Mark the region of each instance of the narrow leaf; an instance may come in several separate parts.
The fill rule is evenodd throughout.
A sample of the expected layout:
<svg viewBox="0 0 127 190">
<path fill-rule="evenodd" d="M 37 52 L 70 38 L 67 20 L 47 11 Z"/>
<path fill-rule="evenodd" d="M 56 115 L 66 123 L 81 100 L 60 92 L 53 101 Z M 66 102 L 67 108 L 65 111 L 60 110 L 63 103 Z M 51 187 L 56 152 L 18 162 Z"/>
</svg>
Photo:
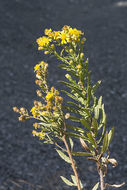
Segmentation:
<svg viewBox="0 0 127 190">
<path fill-rule="evenodd" d="M 96 183 L 94 187 L 93 186 L 92 190 L 97 190 L 99 186 L 99 182 L 97 183 Z"/>
<path fill-rule="evenodd" d="M 59 155 L 65 162 L 70 163 L 71 163 L 71 162 L 68 156 L 67 156 L 61 151 L 57 149 L 56 150 Z"/>
<path fill-rule="evenodd" d="M 94 118 L 92 118 L 92 127 L 94 128 L 94 132 L 95 136 L 97 136 L 98 128 L 98 123 L 96 119 Z"/>
<path fill-rule="evenodd" d="M 69 181 L 69 180 L 62 176 L 60 176 L 63 181 L 69 186 L 76 186 L 76 185 Z"/>
<path fill-rule="evenodd" d="M 89 122 L 84 119 L 80 119 L 80 120 L 84 127 L 85 127 L 90 130 L 91 127 Z"/>
<path fill-rule="evenodd" d="M 107 151 L 108 147 L 108 135 L 107 131 L 104 137 L 103 142 L 103 143 L 102 147 L 101 152 L 104 153 Z"/>
<path fill-rule="evenodd" d="M 75 185 L 77 186 L 77 184 L 76 179 L 74 175 L 71 175 L 72 180 Z M 82 189 L 83 187 L 83 186 L 80 180 L 80 185 Z"/>
<path fill-rule="evenodd" d="M 102 97 L 101 95 L 98 101 L 98 105 L 100 109 L 102 106 Z"/>
<path fill-rule="evenodd" d="M 101 83 L 100 79 L 98 82 L 97 80 L 97 83 L 93 86 L 92 90 L 94 94 L 97 88 L 98 88 Z"/>
<path fill-rule="evenodd" d="M 80 122 L 80 118 L 79 118 L 75 116 L 70 116 L 69 119 L 76 122 Z"/>
<path fill-rule="evenodd" d="M 91 94 L 91 88 L 92 87 L 88 86 L 87 91 L 87 104 L 89 105 L 90 104 Z"/>
<path fill-rule="evenodd" d="M 81 128 L 75 126 L 67 125 L 66 126 L 67 128 L 72 130 L 75 131 L 79 132 L 80 133 L 84 133 L 84 130 Z"/>
<path fill-rule="evenodd" d="M 99 117 L 99 109 L 98 104 L 94 109 L 94 116 L 97 121 Z"/>
<path fill-rule="evenodd" d="M 92 156 L 92 153 L 84 152 L 72 152 L 72 155 L 77 156 Z"/>
<path fill-rule="evenodd" d="M 96 149 L 96 147 L 97 147 L 95 143 L 94 139 L 91 133 L 89 132 L 88 131 L 87 135 L 89 139 Z"/>
<path fill-rule="evenodd" d="M 79 138 L 77 139 L 81 138 L 87 141 L 89 141 L 89 139 L 83 135 L 80 135 L 75 133 L 69 132 L 65 132 L 66 135 L 77 138 Z"/>
<path fill-rule="evenodd" d="M 108 136 L 108 143 L 109 145 L 112 140 L 114 133 L 114 127 L 109 131 Z"/>
<path fill-rule="evenodd" d="M 73 148 L 74 144 L 73 140 L 69 137 L 70 147 L 71 145 L 71 151 L 73 151 Z"/>
</svg>

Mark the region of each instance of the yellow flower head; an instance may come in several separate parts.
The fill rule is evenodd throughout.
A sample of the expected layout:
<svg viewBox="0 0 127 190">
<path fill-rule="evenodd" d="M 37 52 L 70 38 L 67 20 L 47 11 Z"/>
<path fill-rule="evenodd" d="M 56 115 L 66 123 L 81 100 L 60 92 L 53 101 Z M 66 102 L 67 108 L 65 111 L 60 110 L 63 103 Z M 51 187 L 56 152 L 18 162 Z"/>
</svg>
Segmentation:
<svg viewBox="0 0 127 190">
<path fill-rule="evenodd" d="M 80 64 L 76 66 L 78 68 L 76 69 L 81 69 L 81 65 Z"/>
<path fill-rule="evenodd" d="M 31 107 L 33 108 L 29 111 L 32 112 L 33 117 L 38 117 L 39 115 L 37 108 L 34 106 L 35 107 Z"/>
<path fill-rule="evenodd" d="M 34 70 L 35 72 L 41 69 L 41 66 L 43 69 L 44 66 L 48 66 L 48 64 L 46 62 L 42 61 L 40 63 L 35 65 Z"/>
<path fill-rule="evenodd" d="M 55 98 L 57 103 L 61 103 L 60 104 L 63 102 L 63 98 L 60 96 L 56 96 Z"/>
<path fill-rule="evenodd" d="M 51 87 L 51 93 L 52 91 L 54 95 L 59 95 L 58 89 L 57 91 L 54 87 Z"/>
<path fill-rule="evenodd" d="M 40 69 L 40 64 L 36 64 L 34 68 L 34 71 L 36 71 Z"/>
<path fill-rule="evenodd" d="M 67 42 L 67 34 L 63 31 L 62 30 L 61 35 L 60 37 L 62 41 L 61 40 L 61 44 L 66 44 Z"/>
<path fill-rule="evenodd" d="M 54 96 L 53 92 L 49 92 L 46 96 L 46 100 L 49 101 L 51 101 L 53 98 L 53 94 Z"/>
<path fill-rule="evenodd" d="M 59 31 L 54 31 L 54 38 L 55 40 L 59 39 L 60 33 Z"/>
<path fill-rule="evenodd" d="M 38 132 L 34 130 L 32 132 L 33 136 L 38 136 Z"/>
<path fill-rule="evenodd" d="M 50 39 L 48 37 L 44 36 L 39 38 L 35 41 L 37 42 L 38 46 L 42 48 L 48 45 L 49 45 Z"/>
<path fill-rule="evenodd" d="M 45 29 L 45 35 L 49 35 L 52 31 L 52 29 Z"/>
</svg>

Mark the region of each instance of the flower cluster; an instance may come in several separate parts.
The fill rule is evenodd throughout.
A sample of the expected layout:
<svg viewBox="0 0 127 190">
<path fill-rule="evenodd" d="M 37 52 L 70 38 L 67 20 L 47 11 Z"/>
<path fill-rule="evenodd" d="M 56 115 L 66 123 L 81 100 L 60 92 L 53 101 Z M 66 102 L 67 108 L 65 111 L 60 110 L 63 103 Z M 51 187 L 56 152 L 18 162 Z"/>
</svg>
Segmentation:
<svg viewBox="0 0 127 190">
<path fill-rule="evenodd" d="M 75 29 L 77 28 L 72 28 L 69 26 L 64 26 L 61 31 L 52 31 L 52 29 L 45 29 L 45 36 L 43 36 L 37 39 L 38 49 L 41 50 L 46 49 L 44 50 L 48 49 L 49 51 L 49 52 L 54 49 L 54 44 L 57 45 L 74 44 L 78 43 L 76 42 L 81 42 L 83 44 L 85 40 L 85 38 L 82 38 L 82 37 L 84 33 L 82 31 Z M 48 53 L 47 51 L 44 53 Z"/>
<path fill-rule="evenodd" d="M 32 133 L 33 135 L 39 137 L 39 139 L 43 140 L 46 139 L 46 136 L 53 131 L 52 127 L 53 127 L 55 123 L 57 127 L 58 124 L 57 123 L 59 119 L 63 117 L 62 109 L 62 105 L 63 99 L 59 94 L 58 90 L 56 90 L 53 86 L 49 91 L 49 88 L 47 84 L 48 64 L 46 62 L 42 61 L 37 64 L 36 64 L 34 68 L 34 72 L 36 73 L 36 78 L 35 83 L 42 89 L 38 90 L 40 89 L 37 90 L 37 95 L 43 99 L 43 103 L 40 101 L 34 101 L 34 106 L 33 106 L 30 111 L 31 113 L 30 115 L 27 110 L 25 108 L 21 108 L 19 109 L 16 107 L 13 108 L 14 111 L 20 114 L 19 121 L 24 121 L 27 119 L 33 118 L 42 122 L 41 124 L 37 123 L 34 123 L 33 125 L 35 129 Z M 50 126 L 50 128 L 47 128 L 47 122 Z"/>
</svg>

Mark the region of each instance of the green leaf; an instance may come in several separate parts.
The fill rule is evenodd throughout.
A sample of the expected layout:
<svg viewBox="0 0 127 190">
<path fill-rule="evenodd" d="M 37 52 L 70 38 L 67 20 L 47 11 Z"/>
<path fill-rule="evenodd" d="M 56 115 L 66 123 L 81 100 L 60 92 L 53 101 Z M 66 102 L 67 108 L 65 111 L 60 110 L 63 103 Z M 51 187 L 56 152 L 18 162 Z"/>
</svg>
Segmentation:
<svg viewBox="0 0 127 190">
<path fill-rule="evenodd" d="M 75 185 L 77 186 L 77 184 L 76 179 L 74 175 L 71 175 L 72 180 Z M 83 187 L 83 186 L 80 180 L 80 185 L 82 189 Z"/>
<path fill-rule="evenodd" d="M 94 109 L 94 116 L 97 121 L 99 117 L 99 109 L 98 104 Z"/>
<path fill-rule="evenodd" d="M 84 130 L 81 128 L 74 126 L 69 125 L 67 124 L 66 126 L 67 128 L 72 130 L 75 131 L 79 132 L 80 133 L 84 133 Z"/>
<path fill-rule="evenodd" d="M 68 156 L 67 156 L 61 151 L 57 149 L 56 150 L 59 155 L 65 162 L 70 163 L 71 163 L 71 162 Z"/>
<path fill-rule="evenodd" d="M 75 133 L 69 132 L 65 132 L 65 134 L 71 137 L 74 137 L 80 139 L 78 138 L 82 138 L 84 140 L 89 141 L 89 139 L 83 135 L 80 135 Z"/>
<path fill-rule="evenodd" d="M 94 146 L 96 149 L 97 145 L 95 143 L 94 139 L 91 133 L 89 132 L 88 131 L 87 135 L 90 141 Z"/>
<path fill-rule="evenodd" d="M 98 123 L 96 119 L 94 118 L 92 118 L 92 127 L 94 128 L 94 132 L 95 136 L 97 136 L 98 128 Z"/>
<path fill-rule="evenodd" d="M 90 130 L 91 128 L 90 123 L 84 119 L 80 119 L 80 120 L 84 127 L 85 127 Z"/>
<path fill-rule="evenodd" d="M 108 135 L 107 131 L 104 137 L 103 142 L 103 143 L 102 147 L 101 152 L 104 153 L 107 151 L 108 147 Z"/>
<path fill-rule="evenodd" d="M 81 90 L 79 85 L 73 83 L 73 84 L 63 81 L 58 81 L 61 83 L 62 83 L 73 90 L 77 93 L 78 93 L 78 95 L 84 99 L 84 98 L 83 94 L 78 90 Z"/>
<path fill-rule="evenodd" d="M 69 180 L 62 176 L 60 176 L 63 181 L 69 186 L 76 186 L 76 185 L 69 181 Z"/>
<path fill-rule="evenodd" d="M 76 122 L 80 122 L 80 118 L 79 118 L 75 116 L 70 116 L 69 119 Z"/>
<path fill-rule="evenodd" d="M 106 116 L 104 108 L 104 103 L 102 106 L 102 121 L 100 122 L 105 123 L 106 123 Z"/>
<path fill-rule="evenodd" d="M 88 86 L 87 91 L 87 104 L 89 105 L 90 104 L 91 94 L 91 88 L 92 87 Z"/>
<path fill-rule="evenodd" d="M 98 101 L 98 107 L 101 108 L 102 108 L 102 97 L 101 95 Z"/>
<path fill-rule="evenodd" d="M 72 155 L 75 156 L 92 156 L 92 153 L 84 152 L 72 152 Z"/>
<path fill-rule="evenodd" d="M 69 137 L 70 147 L 71 145 L 71 151 L 73 151 L 73 148 L 74 144 L 73 140 Z"/>
<path fill-rule="evenodd" d="M 79 113 L 79 110 L 69 106 L 63 105 L 63 108 L 69 111 L 70 112 L 75 113 Z"/>
<path fill-rule="evenodd" d="M 81 101 L 75 96 L 68 92 L 64 90 L 60 90 L 65 93 L 71 98 L 74 100 L 79 102 L 82 103 L 82 101 Z"/>
<path fill-rule="evenodd" d="M 93 186 L 92 190 L 97 190 L 99 186 L 99 182 L 97 183 L 96 183 L 94 187 Z"/>
<path fill-rule="evenodd" d="M 104 135 L 106 128 L 106 124 L 104 124 L 101 137 L 100 138 L 98 141 L 98 145 L 100 143 Z M 99 127 L 99 129 L 100 129 L 100 128 Z"/>
<path fill-rule="evenodd" d="M 88 87 L 91 86 L 91 78 L 90 77 L 91 71 L 88 72 L 87 85 Z"/>
<path fill-rule="evenodd" d="M 45 126 L 43 127 L 57 127 L 57 125 L 55 124 L 42 122 L 38 124 Z"/>
<path fill-rule="evenodd" d="M 108 143 L 109 145 L 112 140 L 114 133 L 114 127 L 109 131 L 108 136 Z"/>
<path fill-rule="evenodd" d="M 94 94 L 96 90 L 99 86 L 101 83 L 100 79 L 98 82 L 97 80 L 97 83 L 93 86 L 92 90 L 93 94 Z"/>
</svg>

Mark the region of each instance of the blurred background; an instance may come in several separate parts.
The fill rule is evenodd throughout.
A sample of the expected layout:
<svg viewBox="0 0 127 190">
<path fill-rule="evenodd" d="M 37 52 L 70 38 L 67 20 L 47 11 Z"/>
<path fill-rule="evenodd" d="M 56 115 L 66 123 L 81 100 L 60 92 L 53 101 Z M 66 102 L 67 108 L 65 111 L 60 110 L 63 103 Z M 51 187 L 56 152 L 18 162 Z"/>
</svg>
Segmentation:
<svg viewBox="0 0 127 190">
<path fill-rule="evenodd" d="M 36 91 L 37 87 L 34 82 L 35 76 L 33 69 L 34 65 L 38 63 L 38 61 L 43 60 L 49 62 L 49 81 L 50 85 L 55 85 L 59 90 L 60 84 L 54 84 L 57 80 L 64 79 L 64 73 L 56 67 L 59 63 L 56 59 L 46 56 L 37 51 L 36 39 L 43 35 L 44 28 L 51 28 L 55 30 L 59 30 L 65 25 L 69 25 L 77 28 L 83 31 L 87 39 L 85 52 L 89 58 L 90 68 L 92 71 L 92 79 L 94 83 L 98 80 L 102 80 L 102 84 L 97 93 L 103 97 L 108 120 L 108 128 L 115 126 L 115 136 L 110 148 L 112 157 L 116 158 L 119 164 L 115 169 L 109 168 L 107 180 L 110 184 L 117 183 L 127 182 L 127 1 L 113 0 L 43 0 L 0 0 L 0 190 L 66 190 L 70 189 L 59 178 L 60 175 L 67 176 L 71 175 L 71 169 L 59 157 L 52 146 L 43 144 L 37 139 L 32 137 L 32 121 L 28 121 L 24 123 L 19 123 L 17 114 L 12 111 L 12 106 L 24 106 L 27 108 L 31 108 L 36 97 Z M 84 159 L 78 159 L 77 162 L 81 167 L 80 172 L 85 189 L 90 190 L 97 181 L 98 177 L 94 163 L 89 163 Z M 120 189 L 127 190 L 127 184 Z"/>
</svg>

